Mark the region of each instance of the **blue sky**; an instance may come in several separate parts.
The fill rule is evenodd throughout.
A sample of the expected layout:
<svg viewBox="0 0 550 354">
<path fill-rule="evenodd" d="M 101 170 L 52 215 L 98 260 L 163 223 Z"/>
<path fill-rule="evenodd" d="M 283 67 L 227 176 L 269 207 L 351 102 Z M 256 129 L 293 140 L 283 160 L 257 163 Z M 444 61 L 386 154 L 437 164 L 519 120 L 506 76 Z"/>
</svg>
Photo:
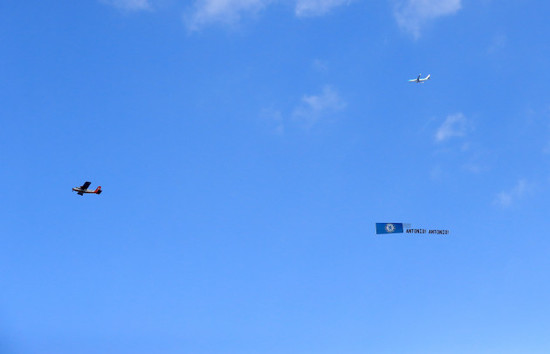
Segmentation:
<svg viewBox="0 0 550 354">
<path fill-rule="evenodd" d="M 309 0 L 278 1 L 256 0 L 110 0 L 79 2 L 7 1 L 0 5 L 1 78 L 0 181 L 2 192 L 0 241 L 0 353 L 547 353 L 549 347 L 550 243 L 548 239 L 550 182 L 549 28 L 547 17 L 550 6 L 540 1 L 400 0 L 376 1 Z M 449 236 L 375 236 L 375 222 L 406 222 L 418 227 L 451 229 Z M 88 180 L 103 187 L 104 194 L 80 197 L 70 190 Z M 420 73 L 433 75 L 429 83 L 421 85 L 406 82 Z"/>
</svg>

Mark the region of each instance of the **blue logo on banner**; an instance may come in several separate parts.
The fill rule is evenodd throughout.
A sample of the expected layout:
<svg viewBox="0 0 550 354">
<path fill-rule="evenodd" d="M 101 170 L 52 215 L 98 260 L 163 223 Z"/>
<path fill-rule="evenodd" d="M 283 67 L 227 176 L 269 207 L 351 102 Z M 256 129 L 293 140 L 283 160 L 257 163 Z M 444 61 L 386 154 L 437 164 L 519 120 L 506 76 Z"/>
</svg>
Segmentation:
<svg viewBox="0 0 550 354">
<path fill-rule="evenodd" d="M 376 223 L 376 234 L 384 234 L 399 233 L 403 233 L 403 223 Z"/>
</svg>

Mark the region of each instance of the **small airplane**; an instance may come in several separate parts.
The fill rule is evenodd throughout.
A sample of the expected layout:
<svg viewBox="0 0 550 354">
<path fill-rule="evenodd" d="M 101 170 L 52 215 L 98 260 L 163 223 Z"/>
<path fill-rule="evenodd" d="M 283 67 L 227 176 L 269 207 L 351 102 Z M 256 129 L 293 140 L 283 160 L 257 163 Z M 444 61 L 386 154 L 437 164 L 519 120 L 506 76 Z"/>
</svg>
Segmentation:
<svg viewBox="0 0 550 354">
<path fill-rule="evenodd" d="M 78 195 L 83 196 L 84 193 L 91 193 L 98 194 L 98 195 L 102 193 L 101 186 L 99 186 L 94 190 L 88 190 L 87 188 L 90 186 L 91 182 L 86 181 L 82 186 L 78 187 L 72 188 L 72 191 L 76 191 Z"/>
<path fill-rule="evenodd" d="M 431 75 L 429 73 L 425 78 L 421 78 L 421 74 L 420 73 L 416 79 L 407 80 L 410 82 L 423 83 L 430 79 Z"/>
</svg>

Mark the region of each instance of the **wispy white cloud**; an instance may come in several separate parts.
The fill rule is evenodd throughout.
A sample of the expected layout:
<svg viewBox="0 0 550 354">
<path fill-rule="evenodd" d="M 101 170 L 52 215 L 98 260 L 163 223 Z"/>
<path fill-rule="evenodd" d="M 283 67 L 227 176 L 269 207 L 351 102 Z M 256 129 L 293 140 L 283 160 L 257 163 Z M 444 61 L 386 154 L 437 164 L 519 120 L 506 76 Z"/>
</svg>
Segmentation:
<svg viewBox="0 0 550 354">
<path fill-rule="evenodd" d="M 284 118 L 282 113 L 278 110 L 271 108 L 265 108 L 260 113 L 260 117 L 266 122 L 267 122 L 270 128 L 275 134 L 279 135 L 283 135 L 285 131 Z"/>
<path fill-rule="evenodd" d="M 103 2 L 111 5 L 118 8 L 125 10 L 133 11 L 144 10 L 150 9 L 151 7 L 149 0 L 102 0 Z"/>
<path fill-rule="evenodd" d="M 528 193 L 531 187 L 530 186 L 525 179 L 520 179 L 516 185 L 512 189 L 498 193 L 495 200 L 496 204 L 503 207 L 507 207 L 511 206 L 514 202 L 523 197 Z"/>
<path fill-rule="evenodd" d="M 468 128 L 468 122 L 465 116 L 461 113 L 456 113 L 458 114 L 449 115 L 443 123 L 437 130 L 435 136 L 435 140 L 438 142 L 442 142 L 447 140 L 453 137 L 463 137 L 466 135 Z"/>
<path fill-rule="evenodd" d="M 395 5 L 394 15 L 399 26 L 403 29 L 409 32 L 416 38 L 420 37 L 422 27 L 428 22 L 439 17 L 453 14 L 457 12 L 461 9 L 461 0 L 402 0 Z"/>
<path fill-rule="evenodd" d="M 448 176 L 449 173 L 455 173 L 459 167 L 464 172 L 474 174 L 480 174 L 489 171 L 494 162 L 494 157 L 492 151 L 488 150 L 479 142 L 474 133 L 475 129 L 475 124 L 473 120 L 465 117 L 463 113 L 456 113 L 447 116 L 435 130 L 433 137 L 435 142 L 434 147 L 434 163 L 437 163 L 437 176 Z M 432 172 L 432 179 L 436 179 L 434 172 Z"/>
<path fill-rule="evenodd" d="M 317 122 L 322 117 L 342 110 L 346 107 L 346 103 L 333 88 L 327 85 L 323 89 L 322 93 L 315 95 L 306 95 L 302 97 L 301 103 L 298 107 L 294 109 L 292 116 L 305 122 L 310 126 Z"/>
<path fill-rule="evenodd" d="M 318 16 L 323 15 L 331 11 L 332 9 L 350 2 L 349 0 L 296 0 L 295 12 L 296 16 L 301 17 L 305 17 Z"/>
<path fill-rule="evenodd" d="M 233 25 L 239 22 L 244 15 L 252 15 L 256 14 L 271 2 L 268 0 L 200 0 L 195 3 L 193 12 L 184 18 L 190 30 L 197 30 L 207 25 L 218 23 L 229 25 Z"/>
<path fill-rule="evenodd" d="M 322 119 L 330 118 L 334 114 L 343 110 L 347 105 L 340 95 L 330 85 L 325 85 L 321 93 L 312 95 L 306 95 L 302 96 L 300 103 L 290 110 L 290 113 L 285 113 L 279 109 L 271 107 L 260 110 L 260 116 L 272 132 L 278 135 L 284 135 L 288 131 L 292 131 L 296 127 L 309 129 Z"/>
<path fill-rule="evenodd" d="M 219 24 L 232 26 L 238 24 L 243 18 L 256 15 L 269 5 L 276 3 L 283 3 L 283 0 L 193 0 L 188 10 L 184 15 L 184 20 L 187 26 L 191 30 L 198 30 L 208 25 Z M 297 17 L 308 17 L 325 15 L 335 8 L 351 2 L 353 0 L 292 0 L 289 5 L 294 6 L 294 12 Z M 99 0 L 99 1 L 120 9 L 128 11 L 151 10 L 153 0 Z"/>
<path fill-rule="evenodd" d="M 195 0 L 192 11 L 184 16 L 186 22 L 189 29 L 193 30 L 197 30 L 209 25 L 217 24 L 230 25 L 238 24 L 244 17 L 257 15 L 258 13 L 269 5 L 276 3 L 282 3 L 282 0 Z M 325 15 L 337 7 L 350 3 L 352 0 L 293 0 L 294 6 L 294 12 L 297 17 L 309 17 Z"/>
<path fill-rule="evenodd" d="M 487 53 L 492 54 L 497 52 L 502 49 L 506 47 L 507 43 L 507 36 L 502 34 L 495 36 L 492 41 L 487 50 Z"/>
<path fill-rule="evenodd" d="M 312 66 L 315 71 L 322 72 L 327 72 L 329 68 L 328 62 L 319 59 L 315 59 L 312 64 Z"/>
</svg>

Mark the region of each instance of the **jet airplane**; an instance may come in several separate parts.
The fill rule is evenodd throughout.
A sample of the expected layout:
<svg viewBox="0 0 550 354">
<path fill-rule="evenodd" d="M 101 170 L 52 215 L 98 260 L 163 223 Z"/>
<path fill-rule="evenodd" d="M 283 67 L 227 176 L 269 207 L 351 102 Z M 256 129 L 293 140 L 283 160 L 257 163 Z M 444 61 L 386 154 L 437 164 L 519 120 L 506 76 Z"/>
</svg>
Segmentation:
<svg viewBox="0 0 550 354">
<path fill-rule="evenodd" d="M 425 78 L 421 78 L 421 74 L 420 73 L 416 79 L 407 80 L 410 82 L 421 83 L 423 83 L 430 79 L 431 75 L 429 73 Z"/>
<path fill-rule="evenodd" d="M 73 191 L 77 192 L 78 195 L 83 196 L 84 193 L 89 193 L 98 194 L 98 195 L 102 193 L 101 186 L 99 186 L 94 190 L 88 190 L 87 188 L 90 186 L 91 182 L 86 181 L 82 186 L 78 187 L 72 188 L 72 192 Z"/>
</svg>

